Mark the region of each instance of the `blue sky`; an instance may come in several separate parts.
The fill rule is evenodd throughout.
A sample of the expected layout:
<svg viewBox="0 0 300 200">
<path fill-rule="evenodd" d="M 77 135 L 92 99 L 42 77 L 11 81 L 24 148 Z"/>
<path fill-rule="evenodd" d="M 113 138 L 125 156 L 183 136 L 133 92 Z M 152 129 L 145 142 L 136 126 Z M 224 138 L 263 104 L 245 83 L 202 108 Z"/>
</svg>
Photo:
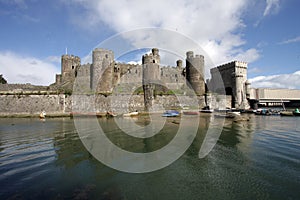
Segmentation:
<svg viewBox="0 0 300 200">
<path fill-rule="evenodd" d="M 215 65 L 237 60 L 248 62 L 248 75 L 253 87 L 300 88 L 300 24 L 299 20 L 300 16 L 300 2 L 296 0 L 234 0 L 230 1 L 218 0 L 213 1 L 201 0 L 154 0 L 150 1 L 128 0 L 115 1 L 111 0 L 54 0 L 50 1 L 42 0 L 0 0 L 0 21 L 1 25 L 0 38 L 0 71 L 9 83 L 31 83 L 41 85 L 47 85 L 54 82 L 55 74 L 60 72 L 60 56 L 65 53 L 67 47 L 69 54 L 77 55 L 84 59 L 97 45 L 118 33 L 146 28 L 158 28 L 174 31 L 174 33 L 184 35 L 196 42 L 206 53 Z M 137 48 L 143 44 L 154 45 L 157 38 L 140 37 L 140 31 L 133 31 L 131 37 L 124 37 L 122 41 L 132 43 L 132 46 Z M 142 51 L 136 50 L 137 54 L 124 60 L 139 61 Z"/>
</svg>

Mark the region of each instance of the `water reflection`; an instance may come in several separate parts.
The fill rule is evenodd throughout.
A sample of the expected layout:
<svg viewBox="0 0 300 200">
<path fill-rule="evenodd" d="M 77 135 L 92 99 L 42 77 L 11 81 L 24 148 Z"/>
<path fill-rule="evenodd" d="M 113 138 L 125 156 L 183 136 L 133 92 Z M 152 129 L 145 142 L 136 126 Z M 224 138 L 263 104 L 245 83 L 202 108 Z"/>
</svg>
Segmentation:
<svg viewBox="0 0 300 200">
<path fill-rule="evenodd" d="M 199 119 L 199 127 L 198 132 L 192 144 L 182 157 L 167 167 L 151 173 L 139 174 L 130 174 L 117 171 L 104 165 L 96 159 L 86 150 L 81 141 L 71 119 L 48 119 L 44 122 L 34 119 L 0 119 L 0 198 L 41 199 L 177 199 L 244 199 L 297 199 L 299 195 L 298 189 L 300 185 L 299 176 L 300 135 L 297 124 L 300 118 L 290 118 L 251 116 L 250 121 L 240 122 L 225 119 L 224 127 L 216 145 L 206 157 L 199 159 L 198 153 L 206 135 L 210 123 L 218 120 L 209 115 L 201 115 Z M 150 138 L 136 138 L 122 133 L 113 119 L 97 119 L 106 132 L 107 137 L 115 144 L 122 148 L 136 152 L 150 152 L 161 148 L 173 139 L 181 122 L 170 118 L 166 122 L 161 132 Z M 136 118 L 135 123 L 141 127 L 149 124 L 147 117 Z"/>
</svg>

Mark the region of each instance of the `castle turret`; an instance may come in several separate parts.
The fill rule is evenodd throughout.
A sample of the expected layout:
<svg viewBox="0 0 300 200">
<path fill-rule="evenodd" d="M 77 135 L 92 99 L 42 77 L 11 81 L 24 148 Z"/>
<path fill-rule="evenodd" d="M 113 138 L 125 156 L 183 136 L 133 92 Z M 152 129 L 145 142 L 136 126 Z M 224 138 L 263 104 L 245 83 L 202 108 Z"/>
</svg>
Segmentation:
<svg viewBox="0 0 300 200">
<path fill-rule="evenodd" d="M 61 75 L 60 82 L 63 83 L 73 83 L 77 75 L 77 73 L 81 64 L 80 58 L 78 56 L 68 55 L 63 55 L 61 58 Z M 58 78 L 59 80 L 59 77 Z"/>
<path fill-rule="evenodd" d="M 151 53 L 148 56 L 147 54 L 142 57 L 143 72 L 143 76 L 142 78 L 143 82 L 144 98 L 145 106 L 145 110 L 149 110 L 149 108 L 153 105 L 154 97 L 155 83 L 160 80 L 161 73 L 160 72 L 160 65 L 159 67 L 160 61 L 159 50 L 155 48 L 153 48 Z"/>
<path fill-rule="evenodd" d="M 176 62 L 176 66 L 178 69 L 182 69 L 183 64 L 182 60 L 177 60 Z"/>
<path fill-rule="evenodd" d="M 113 52 L 109 50 L 96 48 L 93 52 L 92 57 L 93 62 L 91 66 L 91 88 L 93 91 L 100 92 L 111 92 L 113 88 L 112 84 L 113 76 L 114 60 L 114 56 Z"/>
<path fill-rule="evenodd" d="M 205 92 L 204 70 L 204 56 L 200 55 L 196 55 L 194 58 L 194 55 L 192 51 L 189 51 L 185 54 L 187 55 L 186 62 L 186 69 L 185 73 L 187 81 L 190 85 L 194 91 L 197 95 L 203 95 Z"/>
</svg>

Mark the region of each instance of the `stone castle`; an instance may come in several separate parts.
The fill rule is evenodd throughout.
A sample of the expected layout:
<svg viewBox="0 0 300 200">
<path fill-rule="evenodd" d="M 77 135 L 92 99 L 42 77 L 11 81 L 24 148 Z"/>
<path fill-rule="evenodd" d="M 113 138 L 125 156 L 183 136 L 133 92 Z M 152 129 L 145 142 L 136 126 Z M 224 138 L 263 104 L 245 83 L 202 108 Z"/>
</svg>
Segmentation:
<svg viewBox="0 0 300 200">
<path fill-rule="evenodd" d="M 249 108 L 247 100 L 250 91 L 249 87 L 250 83 L 247 80 L 247 63 L 236 61 L 211 69 L 212 78 L 205 83 L 204 70 L 204 56 L 200 55 L 195 55 L 191 50 L 186 53 L 185 67 L 183 67 L 183 60 L 176 60 L 176 66 L 161 66 L 159 51 L 157 48 L 153 48 L 151 52 L 142 56 L 142 64 L 133 64 L 119 63 L 114 60 L 114 53 L 109 50 L 97 48 L 92 52 L 92 64 L 81 64 L 81 60 L 78 56 L 68 55 L 63 55 L 61 59 L 61 74 L 56 75 L 56 81 L 52 86 L 72 91 L 75 87 L 79 92 L 85 92 L 89 91 L 95 93 L 109 95 L 115 91 L 121 93 L 126 91 L 132 93 L 142 85 L 142 91 L 144 95 L 144 99 L 145 109 L 148 110 L 153 104 L 156 93 L 164 94 L 164 92 L 175 91 L 180 93 L 184 93 L 188 87 L 194 91 L 196 95 L 203 96 L 210 92 L 224 94 L 232 96 L 231 106 L 235 108 Z"/>
</svg>

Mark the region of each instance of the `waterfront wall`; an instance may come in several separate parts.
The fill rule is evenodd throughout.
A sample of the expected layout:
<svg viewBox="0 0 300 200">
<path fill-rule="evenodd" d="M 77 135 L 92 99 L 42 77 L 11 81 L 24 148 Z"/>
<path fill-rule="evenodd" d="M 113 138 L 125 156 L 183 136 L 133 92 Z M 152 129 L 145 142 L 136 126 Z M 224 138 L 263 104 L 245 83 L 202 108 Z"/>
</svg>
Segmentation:
<svg viewBox="0 0 300 200">
<path fill-rule="evenodd" d="M 108 96 L 102 95 L 89 95 L 85 94 L 81 95 L 73 95 L 46 93 L 38 94 L 34 92 L 29 93 L 6 93 L 0 95 L 0 116 L 20 115 L 24 114 L 31 115 L 38 115 L 41 111 L 45 110 L 47 114 L 67 114 L 73 112 L 104 112 L 111 111 L 119 113 L 124 113 L 135 110 L 142 111 L 144 110 L 144 100 L 143 95 L 112 95 Z M 174 109 L 182 107 L 187 107 L 190 105 L 194 105 L 198 103 L 200 107 L 204 107 L 206 105 L 204 96 L 200 96 L 196 99 L 188 96 L 162 95 L 156 95 L 154 102 L 154 111 L 158 111 L 164 109 Z M 231 102 L 230 96 L 223 96 L 219 95 L 217 96 L 208 96 L 207 103 L 211 108 L 224 108 L 229 106 Z"/>
<path fill-rule="evenodd" d="M 14 94 L 10 94 L 0 95 L 0 115 L 13 114 L 33 114 L 31 115 L 38 114 L 44 110 L 48 113 L 63 113 L 71 111 L 70 100 L 70 96 L 62 94 L 18 94 L 12 93 Z"/>
</svg>

